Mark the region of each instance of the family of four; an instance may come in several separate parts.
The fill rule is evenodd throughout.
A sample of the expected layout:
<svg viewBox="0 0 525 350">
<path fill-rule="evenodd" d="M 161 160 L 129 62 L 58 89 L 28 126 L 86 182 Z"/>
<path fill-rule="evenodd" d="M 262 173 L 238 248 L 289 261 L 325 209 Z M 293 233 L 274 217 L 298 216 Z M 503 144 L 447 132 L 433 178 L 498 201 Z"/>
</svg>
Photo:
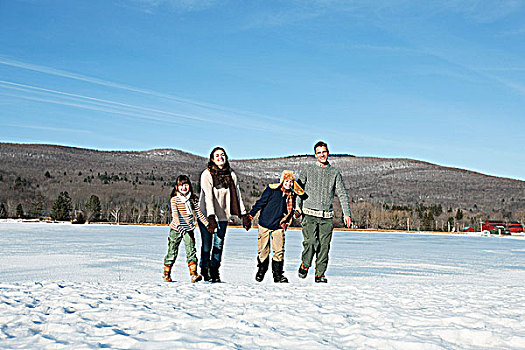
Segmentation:
<svg viewBox="0 0 525 350">
<path fill-rule="evenodd" d="M 271 264 L 274 282 L 285 283 L 289 281 L 284 275 L 284 254 L 285 232 L 294 218 L 302 217 L 301 221 L 303 238 L 302 262 L 298 270 L 298 277 L 306 278 L 314 257 L 316 258 L 315 269 L 315 283 L 327 283 L 325 273 L 327 269 L 329 252 L 333 229 L 333 197 L 337 193 L 343 212 L 345 225 L 349 228 L 352 224 L 349 198 L 340 171 L 330 165 L 328 161 L 329 151 L 326 142 L 318 141 L 314 147 L 316 162 L 308 165 L 301 171 L 297 179 L 293 171 L 283 170 L 279 183 L 269 185 L 248 213 L 245 208 L 241 196 L 237 176 L 230 167 L 225 150 L 219 146 L 212 150 L 207 167 L 203 172 L 200 181 L 201 189 L 199 200 L 193 190 L 189 177 L 185 175 L 178 176 L 171 197 L 172 220 L 168 240 L 168 252 L 164 259 L 163 280 L 171 283 L 171 269 L 177 257 L 180 242 L 184 241 L 191 282 L 201 281 L 221 282 L 219 271 L 227 226 L 229 218 L 234 215 L 241 218 L 244 229 L 249 230 L 254 216 L 259 212 L 257 271 L 255 278 L 258 282 L 262 282 L 270 264 L 270 244 L 273 251 Z M 201 236 L 201 246 L 200 275 L 197 271 L 197 260 L 194 231 L 198 225 Z"/>
</svg>

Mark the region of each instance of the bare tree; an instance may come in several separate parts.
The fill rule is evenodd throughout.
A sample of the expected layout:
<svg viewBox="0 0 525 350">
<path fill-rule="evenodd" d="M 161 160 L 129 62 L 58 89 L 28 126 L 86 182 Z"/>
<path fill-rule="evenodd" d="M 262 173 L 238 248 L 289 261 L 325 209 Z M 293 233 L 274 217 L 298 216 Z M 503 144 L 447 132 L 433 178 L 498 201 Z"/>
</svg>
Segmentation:
<svg viewBox="0 0 525 350">
<path fill-rule="evenodd" d="M 114 219 L 114 222 L 118 224 L 120 223 L 120 214 L 121 208 L 120 206 L 113 209 L 111 211 L 111 215 Z"/>
</svg>

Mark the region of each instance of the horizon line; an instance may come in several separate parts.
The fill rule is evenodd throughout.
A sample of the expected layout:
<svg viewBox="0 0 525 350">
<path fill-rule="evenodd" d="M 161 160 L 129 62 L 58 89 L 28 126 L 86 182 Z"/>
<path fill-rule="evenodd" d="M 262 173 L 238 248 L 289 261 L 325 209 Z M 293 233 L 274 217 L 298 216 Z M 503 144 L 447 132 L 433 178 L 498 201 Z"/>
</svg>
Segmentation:
<svg viewBox="0 0 525 350">
<path fill-rule="evenodd" d="M 99 152 L 132 153 L 145 153 L 155 151 L 160 151 L 165 150 L 182 152 L 194 156 L 206 159 L 208 156 L 193 153 L 182 149 L 170 148 L 154 148 L 142 150 L 115 150 L 91 148 L 68 145 L 46 143 L 24 142 L 8 142 L 0 141 L 0 145 L 42 146 L 83 150 Z M 468 172 L 490 177 L 514 181 L 525 182 L 525 180 L 510 177 L 487 174 L 482 172 L 468 169 L 434 163 L 428 161 L 405 157 L 391 157 L 369 156 L 365 155 L 360 156 L 347 153 L 330 153 L 330 157 L 368 158 L 372 158 L 384 160 L 405 160 L 424 163 L 444 168 Z M 262 160 L 281 159 L 297 157 L 310 157 L 314 158 L 314 154 L 298 154 L 252 158 L 248 158 L 230 159 L 233 161 L 249 161 Z"/>
</svg>

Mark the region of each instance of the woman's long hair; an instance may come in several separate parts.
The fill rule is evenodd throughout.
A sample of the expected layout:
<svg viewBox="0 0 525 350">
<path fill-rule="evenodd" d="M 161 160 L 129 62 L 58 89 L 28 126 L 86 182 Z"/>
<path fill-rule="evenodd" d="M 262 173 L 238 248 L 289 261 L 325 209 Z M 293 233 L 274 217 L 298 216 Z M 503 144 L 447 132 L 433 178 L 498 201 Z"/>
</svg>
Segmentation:
<svg viewBox="0 0 525 350">
<path fill-rule="evenodd" d="M 220 150 L 224 152 L 225 156 L 225 163 L 223 169 L 229 169 L 230 167 L 227 154 L 224 148 L 217 146 L 211 152 L 209 156 L 208 167 L 209 170 L 212 166 L 217 167 L 217 166 L 213 161 L 214 157 L 214 153 L 218 150 Z"/>
<path fill-rule="evenodd" d="M 213 149 L 210 154 L 208 163 L 207 167 L 213 177 L 217 178 L 218 182 L 225 188 L 229 188 L 231 180 L 232 181 L 230 164 L 229 163 L 227 154 L 224 148 L 218 146 Z M 218 150 L 224 151 L 225 157 L 225 162 L 223 168 L 221 169 L 217 166 L 213 160 L 214 158 L 214 153 Z"/>
<path fill-rule="evenodd" d="M 190 179 L 187 175 L 179 175 L 176 180 L 172 191 L 170 197 L 171 198 L 175 196 L 179 193 L 178 188 L 180 185 L 187 184 L 189 185 L 189 192 L 192 199 L 196 199 L 196 196 L 193 190 L 193 188 Z"/>
</svg>

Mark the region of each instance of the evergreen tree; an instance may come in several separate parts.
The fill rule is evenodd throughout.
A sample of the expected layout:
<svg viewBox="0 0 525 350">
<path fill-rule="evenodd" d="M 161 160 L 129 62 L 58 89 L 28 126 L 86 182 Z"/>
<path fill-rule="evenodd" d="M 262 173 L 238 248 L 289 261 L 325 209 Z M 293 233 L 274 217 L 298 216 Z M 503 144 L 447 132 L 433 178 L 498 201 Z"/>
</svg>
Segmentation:
<svg viewBox="0 0 525 350">
<path fill-rule="evenodd" d="M 4 203 L 0 203 L 0 219 L 3 219 L 7 218 L 8 214 L 6 209 Z"/>
<path fill-rule="evenodd" d="M 462 209 L 458 209 L 456 213 L 456 216 L 455 217 L 457 221 L 458 221 L 462 220 L 463 216 L 464 216 L 462 211 L 460 210 Z"/>
<path fill-rule="evenodd" d="M 73 223 L 76 224 L 84 224 L 86 221 L 84 214 L 83 215 L 82 211 L 76 211 L 74 215 Z"/>
<path fill-rule="evenodd" d="M 427 213 L 425 212 L 423 216 L 423 222 L 422 220 L 423 228 L 423 229 L 429 231 L 434 230 L 434 217 L 431 210 Z"/>
<path fill-rule="evenodd" d="M 45 202 L 46 198 L 42 195 L 40 194 L 36 194 L 31 204 L 32 204 L 32 208 L 31 215 L 34 217 L 38 217 L 43 215 L 45 206 Z"/>
<path fill-rule="evenodd" d="M 434 216 L 435 217 L 439 217 L 443 212 L 443 210 L 441 204 L 437 205 L 432 205 L 431 208 L 432 213 Z"/>
<path fill-rule="evenodd" d="M 88 200 L 85 205 L 87 212 L 87 220 L 92 221 L 99 221 L 101 217 L 101 205 L 99 197 L 95 195 L 91 195 L 91 196 Z"/>
<path fill-rule="evenodd" d="M 65 191 L 60 193 L 52 208 L 50 215 L 53 220 L 64 221 L 70 220 L 70 213 L 72 209 L 72 201 L 67 191 Z"/>
<path fill-rule="evenodd" d="M 139 222 L 146 223 L 144 222 L 149 222 L 149 209 L 147 205 L 148 204 L 146 204 L 141 216 L 141 221 Z"/>
<path fill-rule="evenodd" d="M 19 203 L 16 208 L 16 217 L 21 218 L 25 217 L 24 216 L 24 211 L 22 206 L 23 205 Z"/>
<path fill-rule="evenodd" d="M 19 175 L 15 180 L 14 185 L 14 189 L 17 190 L 23 190 L 23 188 L 26 184 L 26 180 L 21 178 Z"/>
<path fill-rule="evenodd" d="M 448 225 L 450 228 L 450 229 L 454 228 L 454 217 L 450 216 L 452 217 L 449 217 L 447 221 Z"/>
</svg>

